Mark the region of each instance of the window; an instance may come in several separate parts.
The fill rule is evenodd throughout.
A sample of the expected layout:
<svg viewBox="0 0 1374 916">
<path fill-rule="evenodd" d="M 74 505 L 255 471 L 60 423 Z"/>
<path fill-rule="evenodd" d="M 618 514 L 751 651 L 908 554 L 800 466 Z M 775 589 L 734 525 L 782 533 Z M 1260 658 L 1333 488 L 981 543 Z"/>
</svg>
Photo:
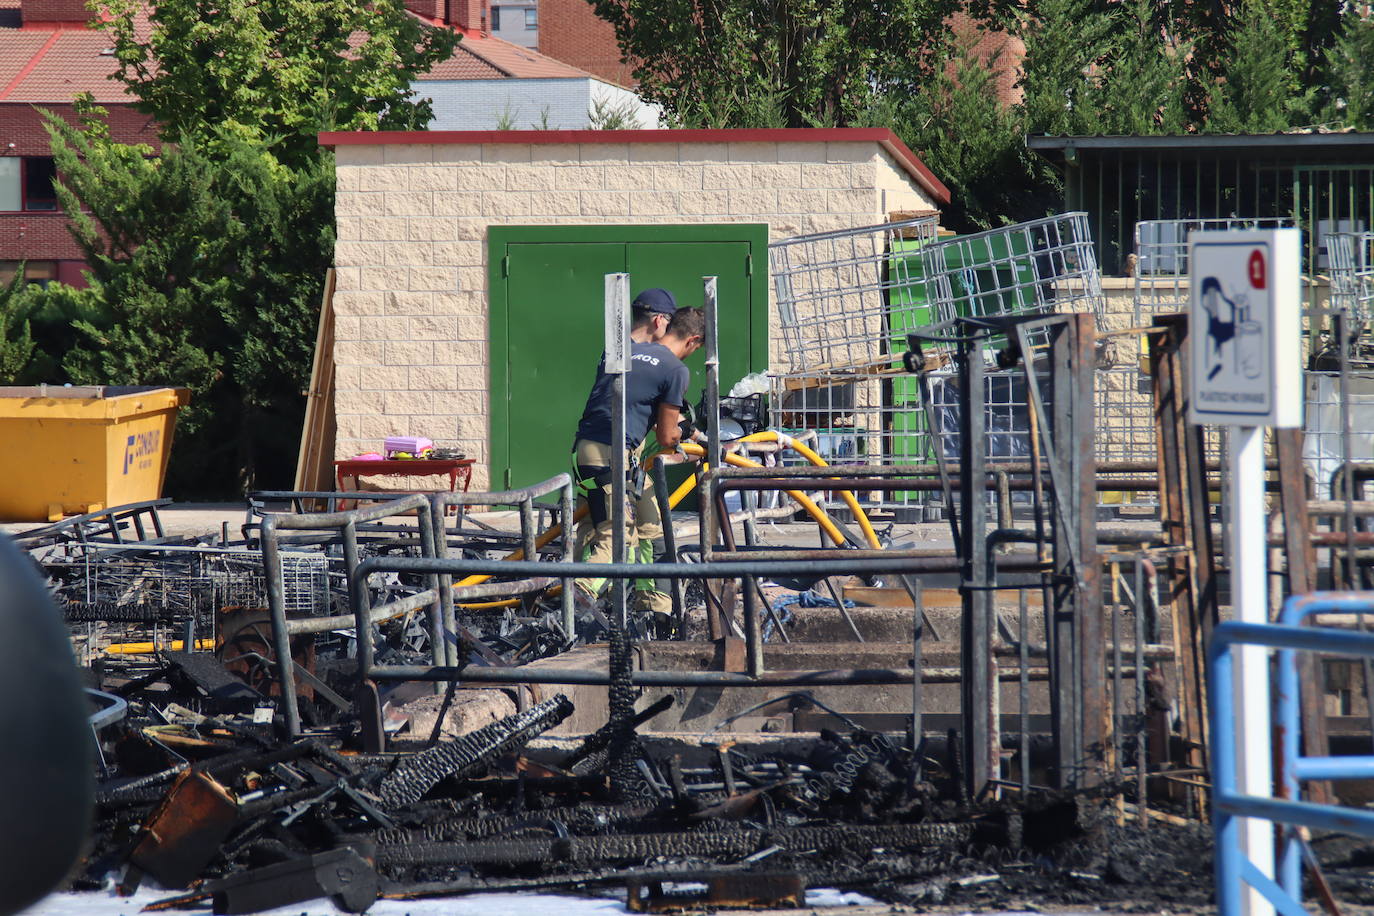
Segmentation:
<svg viewBox="0 0 1374 916">
<path fill-rule="evenodd" d="M 0 159 L 0 212 L 22 210 L 22 160 L 18 158 L 4 157 Z"/>
<path fill-rule="evenodd" d="M 57 202 L 54 186 L 56 174 L 54 159 L 48 157 L 24 159 L 24 193 L 23 210 L 57 210 Z"/>
<path fill-rule="evenodd" d="M 0 260 L 0 284 L 9 284 L 23 263 L 25 281 L 44 287 L 56 279 L 58 266 L 56 261 L 37 261 L 31 260 L 24 262 L 16 260 Z"/>
<path fill-rule="evenodd" d="M 498 32 L 501 28 L 501 20 L 500 15 L 501 11 L 501 7 L 493 5 L 490 9 L 490 27 L 493 32 Z"/>
<path fill-rule="evenodd" d="M 11 212 L 25 210 L 57 210 L 57 201 L 54 189 L 55 167 L 53 159 L 49 157 L 0 157 L 0 212 Z"/>
<path fill-rule="evenodd" d="M 537 7 L 532 7 L 524 9 L 524 26 L 525 30 L 530 31 L 537 30 L 538 24 L 538 14 Z"/>
</svg>

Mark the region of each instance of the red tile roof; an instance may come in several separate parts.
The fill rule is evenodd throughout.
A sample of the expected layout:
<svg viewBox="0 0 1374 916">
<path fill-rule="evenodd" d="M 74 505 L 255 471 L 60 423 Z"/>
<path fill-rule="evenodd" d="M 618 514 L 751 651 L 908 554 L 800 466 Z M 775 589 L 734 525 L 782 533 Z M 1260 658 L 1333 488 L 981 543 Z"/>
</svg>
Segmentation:
<svg viewBox="0 0 1374 916">
<path fill-rule="evenodd" d="M 51 33 L 14 30 L 8 30 L 0 34 L 0 98 L 5 91 L 20 75 L 30 61 L 51 38 Z"/>
<path fill-rule="evenodd" d="M 116 103 L 132 101 L 119 82 L 108 79 L 117 69 L 113 56 L 101 53 L 110 48 L 112 41 L 104 32 L 78 27 L 56 29 L 41 25 L 36 28 L 0 28 L 0 100 L 45 103 L 69 102 L 77 93 L 89 90 L 100 103 Z M 420 80 L 594 78 L 590 74 L 499 38 L 468 34 L 459 44 L 452 58 L 438 65 Z M 20 0 L 0 0 L 0 9 L 19 4 Z"/>
<path fill-rule="evenodd" d="M 476 54 L 468 46 L 471 39 L 464 39 L 455 50 L 454 54 L 449 60 L 439 63 L 420 79 L 437 80 L 503 79 L 509 77 L 506 73 Z"/>
<path fill-rule="evenodd" d="M 529 79 L 546 78 L 596 78 L 587 72 L 540 54 L 535 51 L 492 36 L 475 37 L 467 36 L 458 44 L 458 51 L 464 51 L 481 60 L 508 78 L 524 78 Z M 420 79 L 432 79 L 441 77 L 425 76 Z"/>
<path fill-rule="evenodd" d="M 117 70 L 114 57 L 103 52 L 111 47 L 111 39 L 103 33 L 87 30 L 65 30 L 50 32 L 35 32 L 20 30 L 15 34 L 6 34 L 4 29 L 0 34 L 0 59 L 6 58 L 31 36 L 41 36 L 44 40 L 41 46 L 30 51 L 19 75 L 0 86 L 0 101 L 69 102 L 78 92 L 89 91 L 99 103 L 133 101 L 121 84 L 108 78 Z"/>
</svg>

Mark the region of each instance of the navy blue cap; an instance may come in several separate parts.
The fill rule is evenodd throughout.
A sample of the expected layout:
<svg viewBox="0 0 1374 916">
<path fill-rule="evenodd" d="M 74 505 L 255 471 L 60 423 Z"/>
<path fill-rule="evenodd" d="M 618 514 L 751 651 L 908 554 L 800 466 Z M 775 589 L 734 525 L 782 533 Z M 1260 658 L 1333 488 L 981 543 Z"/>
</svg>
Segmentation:
<svg viewBox="0 0 1374 916">
<path fill-rule="evenodd" d="M 659 288 L 651 288 L 642 291 L 636 296 L 631 307 L 671 316 L 677 309 L 676 300 L 672 293 L 665 289 Z"/>
</svg>

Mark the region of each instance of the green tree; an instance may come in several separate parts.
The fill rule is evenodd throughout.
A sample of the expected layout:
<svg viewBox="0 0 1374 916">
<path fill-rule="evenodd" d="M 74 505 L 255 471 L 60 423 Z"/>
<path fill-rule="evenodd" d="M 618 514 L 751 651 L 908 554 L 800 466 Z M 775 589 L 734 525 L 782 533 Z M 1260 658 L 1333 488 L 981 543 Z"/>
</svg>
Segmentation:
<svg viewBox="0 0 1374 916">
<path fill-rule="evenodd" d="M 319 147 L 316 133 L 331 129 L 424 128 L 430 119 L 429 102 L 413 96 L 412 79 L 452 53 L 457 35 L 418 23 L 397 0 L 281 0 L 277 2 L 161 0 L 143 23 L 144 3 L 114 0 L 101 27 L 110 33 L 122 82 L 159 126 L 162 149 L 115 144 L 89 98 L 79 102 L 79 127 L 49 116 L 47 124 L 62 180 L 57 192 L 88 262 L 88 290 L 50 285 L 38 314 L 67 316 L 77 339 L 63 351 L 62 371 L 79 383 L 174 384 L 194 390 L 192 405 L 183 415 L 167 488 L 176 496 L 225 496 L 244 486 L 288 486 L 294 465 L 323 281 L 333 255 L 333 155 Z"/>
<path fill-rule="evenodd" d="M 110 13 L 100 26 L 112 36 L 119 79 L 138 100 L 137 107 L 158 121 L 163 139 L 175 142 L 188 135 L 233 134 L 270 143 L 279 159 L 290 164 L 319 153 L 314 137 L 323 130 L 424 129 L 433 117 L 428 99 L 417 99 L 410 87 L 414 78 L 451 55 L 459 36 L 452 30 L 427 26 L 407 14 L 400 0 L 354 3 L 341 0 L 213 0 L 167 0 L 149 8 L 142 0 L 116 0 L 98 4 Z"/>
<path fill-rule="evenodd" d="M 1280 29 L 1266 0 L 1243 0 L 1227 40 L 1226 64 L 1220 79 L 1211 92 L 1205 128 L 1216 133 L 1269 133 L 1308 123 L 1311 118 L 1312 91 L 1301 90 L 1292 45 L 1288 36 Z"/>
<path fill-rule="evenodd" d="M 1094 133 L 1113 135 L 1183 133 L 1188 125 L 1185 103 L 1187 80 L 1185 68 L 1191 47 L 1175 43 L 1152 17 L 1150 0 L 1136 0 L 1128 7 L 1119 8 L 1112 14 L 1113 30 L 1109 60 L 1101 69 L 1090 105 L 1095 111 Z"/>
<path fill-rule="evenodd" d="M 63 365 L 74 382 L 189 386 L 195 395 L 185 414 L 169 488 L 204 495 L 227 495 L 258 480 L 261 473 L 280 481 L 294 456 L 322 281 L 332 257 L 333 174 L 330 160 L 319 156 L 300 168 L 287 170 L 261 146 L 228 129 L 165 146 L 155 156 L 149 148 L 116 143 L 90 121 L 98 112 L 89 114 L 83 130 L 49 114 L 46 119 L 62 181 L 56 190 L 89 266 L 88 310 L 102 316 L 75 322 L 82 339 L 65 357 Z"/>
<path fill-rule="evenodd" d="M 1339 33 L 1332 47 L 1326 54 L 1326 81 L 1329 87 L 1324 119 L 1360 130 L 1374 129 L 1374 17 L 1353 4 L 1342 17 Z"/>
<path fill-rule="evenodd" d="M 1008 74 L 1004 53 L 980 53 L 975 49 L 984 32 L 961 37 L 947 65 L 934 70 L 919 93 L 887 93 L 874 104 L 863 120 L 869 125 L 891 127 L 951 189 L 952 201 L 942 211 L 942 224 L 962 232 L 974 232 L 1046 213 L 1055 187 L 1048 165 L 1028 153 L 1024 144 L 1025 122 L 1023 112 L 999 99 L 998 80 Z"/>
<path fill-rule="evenodd" d="M 662 105 L 670 121 L 683 126 L 729 126 L 734 127 L 848 125 L 867 111 L 883 90 L 911 86 L 913 70 L 928 76 L 932 51 L 942 50 L 948 37 L 947 18 L 965 4 L 959 0 L 589 0 L 599 17 L 613 24 L 624 60 L 632 62 L 641 95 Z M 993 0 L 979 0 L 977 13 L 994 13 Z"/>
<path fill-rule="evenodd" d="M 1095 74 L 1109 56 L 1114 25 L 1111 15 L 1101 10 L 1090 0 L 1031 0 L 1020 15 L 1018 32 L 1026 48 L 1018 85 L 1022 92 L 1028 130 L 1033 133 L 1057 135 L 1077 135 L 1093 132 Z"/>
<path fill-rule="evenodd" d="M 1025 9 L 1019 26 L 1026 50 L 1020 83 L 1029 132 L 1059 135 L 1109 135 L 1182 133 L 1187 124 L 1184 100 L 1187 84 L 1185 69 L 1190 47 L 1179 47 L 1155 18 L 1150 0 L 1136 0 L 1128 6 L 1101 7 L 1092 0 L 1036 0 Z"/>
<path fill-rule="evenodd" d="M 24 285 L 24 269 L 22 263 L 8 284 L 0 285 L 0 385 L 23 384 L 26 369 L 35 355 L 35 346 L 30 329 L 30 325 L 20 292 Z"/>
</svg>

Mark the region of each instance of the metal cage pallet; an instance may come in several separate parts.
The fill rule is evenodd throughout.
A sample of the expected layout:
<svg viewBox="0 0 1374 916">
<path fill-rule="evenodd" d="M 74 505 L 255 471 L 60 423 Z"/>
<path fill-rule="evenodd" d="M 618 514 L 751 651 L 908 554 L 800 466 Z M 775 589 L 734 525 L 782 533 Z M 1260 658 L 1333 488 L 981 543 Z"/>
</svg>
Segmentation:
<svg viewBox="0 0 1374 916">
<path fill-rule="evenodd" d="M 1135 225 L 1135 267 L 1133 271 L 1135 296 L 1135 322 L 1138 326 L 1147 323 L 1156 314 L 1183 310 L 1188 307 L 1189 287 L 1188 244 L 1192 233 L 1202 231 L 1260 230 L 1291 227 L 1295 224 L 1291 218 L 1232 217 L 1215 219 L 1142 220 Z"/>
<path fill-rule="evenodd" d="M 829 463 L 887 465 L 926 463 L 936 459 L 918 380 L 901 367 L 909 336 L 957 319 L 1081 312 L 1102 316 L 1105 302 L 1085 214 L 1068 213 L 967 236 L 938 237 L 934 217 L 795 238 L 770 246 L 770 262 L 788 370 L 773 380 L 774 423 L 784 430 L 815 430 L 818 451 Z M 992 371 L 987 374 L 985 439 L 991 461 L 1022 459 L 1030 455 L 1024 379 L 1017 374 Z M 957 385 L 951 372 L 935 372 L 930 378 L 932 409 L 948 454 L 957 454 Z M 900 509 L 927 502 L 924 493 L 870 493 L 870 505 Z M 923 355 L 947 362 L 952 346 L 937 332 L 922 344 Z M 987 345 L 985 355 L 1006 341 Z M 1043 344 L 1033 331 L 1032 347 Z"/>
<path fill-rule="evenodd" d="M 50 562 L 49 569 L 62 568 L 57 594 L 70 620 L 153 621 L 192 618 L 203 624 L 211 624 L 217 611 L 230 606 L 265 607 L 267 595 L 260 555 L 257 551 L 214 548 L 140 546 L 135 550 L 119 545 L 85 545 L 78 554 L 62 562 Z M 321 553 L 292 553 L 284 557 L 283 572 L 287 610 L 295 616 L 311 616 L 327 612 L 330 605 L 329 558 Z"/>
<path fill-rule="evenodd" d="M 789 371 L 816 374 L 871 372 L 890 368 L 906 347 L 906 335 L 954 319 L 1089 311 L 1100 317 L 1105 305 L 1085 214 L 1068 213 L 966 236 L 938 237 L 934 217 L 789 239 L 769 246 L 779 324 Z M 936 342 L 932 349 L 948 350 Z"/>
<path fill-rule="evenodd" d="M 1331 282 L 1331 308 L 1344 310 L 1358 321 L 1368 321 L 1374 317 L 1374 232 L 1334 233 L 1327 237 L 1327 249 Z"/>
</svg>

